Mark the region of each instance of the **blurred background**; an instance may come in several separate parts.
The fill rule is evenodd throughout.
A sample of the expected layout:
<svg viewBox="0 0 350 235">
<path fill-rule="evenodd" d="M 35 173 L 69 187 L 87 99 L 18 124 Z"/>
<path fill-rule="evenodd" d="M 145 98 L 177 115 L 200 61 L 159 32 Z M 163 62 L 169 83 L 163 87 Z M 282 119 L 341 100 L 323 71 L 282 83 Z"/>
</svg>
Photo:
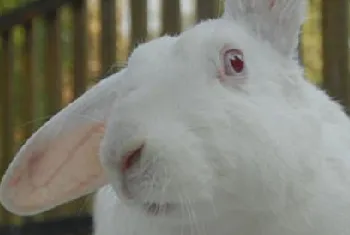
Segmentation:
<svg viewBox="0 0 350 235">
<path fill-rule="evenodd" d="M 222 13 L 224 1 L 218 0 L 11 0 L 0 0 L 0 175 L 3 174 L 14 154 L 23 142 L 27 138 L 52 115 L 82 93 L 89 87 L 109 74 L 118 71 L 125 63 L 130 52 L 135 45 L 167 33 L 172 34 L 180 32 L 201 20 L 218 16 Z M 349 0 L 310 0 L 310 5 L 307 21 L 303 28 L 299 48 L 300 62 L 304 65 L 307 78 L 323 88 L 333 97 L 348 107 L 350 103 L 349 62 Z M 9 214 L 0 205 L 0 235 L 20 234 L 51 234 L 89 234 L 91 230 L 91 197 L 85 197 L 43 214 L 34 217 L 22 218 Z"/>
</svg>

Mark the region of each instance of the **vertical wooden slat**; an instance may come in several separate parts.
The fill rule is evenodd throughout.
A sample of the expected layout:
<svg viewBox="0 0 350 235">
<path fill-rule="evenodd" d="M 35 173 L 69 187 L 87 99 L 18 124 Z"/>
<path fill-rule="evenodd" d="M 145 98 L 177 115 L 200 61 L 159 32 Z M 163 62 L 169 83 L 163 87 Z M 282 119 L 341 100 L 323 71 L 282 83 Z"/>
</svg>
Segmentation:
<svg viewBox="0 0 350 235">
<path fill-rule="evenodd" d="M 73 41 L 74 49 L 74 97 L 76 98 L 82 94 L 83 94 L 86 89 L 87 77 L 87 53 L 86 49 L 87 35 L 87 27 L 86 23 L 87 19 L 87 8 L 85 0 L 75 0 L 73 3 L 74 37 L 74 43 Z"/>
<path fill-rule="evenodd" d="M 163 0 L 163 4 L 162 19 L 163 22 L 162 35 L 167 34 L 171 34 L 171 35 L 179 33 L 181 30 L 180 6 L 180 1 L 178 0 L 170 0 L 172 1 L 167 0 Z"/>
<path fill-rule="evenodd" d="M 116 4 L 115 0 L 101 0 L 101 22 L 102 26 L 101 41 L 101 64 L 102 74 L 105 74 L 109 69 L 116 61 L 116 30 L 117 32 L 116 25 Z"/>
<path fill-rule="evenodd" d="M 326 91 L 333 97 L 344 105 L 349 106 L 349 74 L 348 67 L 349 63 L 348 46 L 348 27 L 349 17 L 348 8 L 349 10 L 348 0 L 323 0 L 322 5 L 323 21 L 322 19 L 323 33 L 323 53 L 324 57 L 323 68 L 323 85 Z"/>
<path fill-rule="evenodd" d="M 24 25 L 25 33 L 25 39 L 22 54 L 23 79 L 21 81 L 23 88 L 21 94 L 22 94 L 21 101 L 22 99 L 21 106 L 22 104 L 21 110 L 21 114 L 23 133 L 23 138 L 25 139 L 29 138 L 34 130 L 34 123 L 33 121 L 35 117 L 34 110 L 34 93 L 35 91 L 33 73 L 33 26 L 31 21 Z"/>
<path fill-rule="evenodd" d="M 0 160 L 1 158 L 1 173 L 3 173 L 6 169 L 13 156 L 14 138 L 14 121 L 12 105 L 13 101 L 13 91 L 12 87 L 13 83 L 14 63 L 14 51 L 13 38 L 11 32 L 6 31 L 1 34 L 1 37 L 3 49 L 3 54 L 0 58 L 0 66 L 1 82 L 0 89 L 1 111 L 2 116 L 1 119 L 1 146 L 2 148 Z M 11 220 L 9 213 L 8 213 L 2 208 L 0 216 L 2 223 L 9 223 Z"/>
<path fill-rule="evenodd" d="M 46 71 L 45 74 L 45 80 L 46 90 L 48 97 L 46 104 L 46 109 L 47 115 L 52 115 L 56 114 L 61 107 L 62 101 L 62 73 L 61 54 L 60 31 L 60 20 L 57 11 L 53 11 L 48 13 L 45 17 L 46 29 L 47 30 L 45 58 L 46 65 L 45 66 Z"/>
<path fill-rule="evenodd" d="M 143 42 L 147 39 L 148 34 L 147 25 L 147 0 L 130 0 L 131 16 L 131 42 L 130 46 L 131 46 L 130 50 L 132 50 L 138 43 Z"/>
<path fill-rule="evenodd" d="M 1 124 L 0 129 L 0 175 L 2 175 L 4 170 L 3 161 L 4 163 L 3 150 L 3 140 L 4 136 L 3 127 Z M 4 84 L 3 80 L 0 80 L 0 123 L 3 123 L 4 121 L 4 105 L 3 92 L 2 92 L 4 88 L 3 88 L 5 84 Z M 4 77 L 4 72 L 3 68 L 4 64 L 4 56 L 0 56 L 0 77 Z M 4 208 L 0 206 L 0 225 L 4 224 L 5 222 L 4 220 L 5 212 Z M 4 51 L 2 37 L 0 40 L 0 55 L 3 55 Z"/>
<path fill-rule="evenodd" d="M 219 15 L 219 0 L 204 0 L 206 1 L 201 0 L 197 0 L 197 19 L 198 23 L 199 21 L 208 19 L 215 18 Z"/>
</svg>

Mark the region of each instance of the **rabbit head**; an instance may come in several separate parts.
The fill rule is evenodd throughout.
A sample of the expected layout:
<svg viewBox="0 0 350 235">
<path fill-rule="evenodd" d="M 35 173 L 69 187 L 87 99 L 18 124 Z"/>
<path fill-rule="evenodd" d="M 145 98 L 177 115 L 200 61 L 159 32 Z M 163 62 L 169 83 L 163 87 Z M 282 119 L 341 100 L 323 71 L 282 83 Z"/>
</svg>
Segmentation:
<svg viewBox="0 0 350 235">
<path fill-rule="evenodd" d="M 199 218 L 210 218 L 219 213 L 235 210 L 250 211 L 282 210 L 295 200 L 301 200 L 308 195 L 304 186 L 318 175 L 316 167 L 318 161 L 313 152 L 320 142 L 320 123 L 315 99 L 328 101 L 327 97 L 303 78 L 302 70 L 294 58 L 298 39 L 299 29 L 304 17 L 306 0 L 227 0 L 223 16 L 219 19 L 204 21 L 176 36 L 165 36 L 138 46 L 129 58 L 127 67 L 103 80 L 57 114 L 35 133 L 22 147 L 7 170 L 1 185 L 1 201 L 8 210 L 19 215 L 36 214 L 95 191 L 105 185 L 110 184 L 121 201 L 140 213 L 162 214 L 164 218 L 171 217 L 188 205 L 195 209 Z M 336 105 L 334 109 L 341 114 L 340 108 Z"/>
</svg>

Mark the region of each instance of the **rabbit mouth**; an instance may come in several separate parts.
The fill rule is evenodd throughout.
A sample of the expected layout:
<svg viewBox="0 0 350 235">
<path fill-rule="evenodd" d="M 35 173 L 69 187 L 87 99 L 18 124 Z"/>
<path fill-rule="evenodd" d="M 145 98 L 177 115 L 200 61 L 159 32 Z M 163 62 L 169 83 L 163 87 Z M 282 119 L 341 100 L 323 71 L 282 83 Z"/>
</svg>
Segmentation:
<svg viewBox="0 0 350 235">
<path fill-rule="evenodd" d="M 144 203 L 143 206 L 143 208 L 147 214 L 154 216 L 160 215 L 164 215 L 169 213 L 175 209 L 175 205 L 170 203 L 161 203 L 163 204 L 155 203 Z"/>
</svg>

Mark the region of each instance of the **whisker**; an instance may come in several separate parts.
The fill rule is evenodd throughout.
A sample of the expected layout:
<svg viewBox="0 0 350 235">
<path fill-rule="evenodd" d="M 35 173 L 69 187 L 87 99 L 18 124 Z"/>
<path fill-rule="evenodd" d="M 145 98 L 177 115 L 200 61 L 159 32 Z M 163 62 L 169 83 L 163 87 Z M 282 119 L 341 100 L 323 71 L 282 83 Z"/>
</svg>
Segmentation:
<svg viewBox="0 0 350 235">
<path fill-rule="evenodd" d="M 161 190 L 160 205 L 164 205 L 165 199 L 165 194 L 166 186 L 163 185 L 161 189 Z M 165 214 L 167 209 L 165 207 L 164 210 L 163 209 L 162 213 Z M 164 166 L 164 170 L 165 172 L 165 168 Z"/>
<path fill-rule="evenodd" d="M 101 80 L 108 77 L 113 74 L 118 72 L 119 71 L 127 67 L 127 61 L 119 61 L 110 66 L 108 70 L 104 72 L 103 73 L 102 75 L 97 77 L 91 80 L 95 83 L 97 83 Z"/>
<path fill-rule="evenodd" d="M 202 234 L 200 226 L 198 222 L 198 220 L 195 212 L 192 207 L 192 202 L 191 202 L 189 197 L 186 197 L 186 198 L 188 202 L 190 212 L 192 216 L 194 222 L 195 230 L 199 235 Z"/>
<path fill-rule="evenodd" d="M 198 234 L 202 235 L 206 235 L 207 234 L 205 226 L 205 224 L 201 223 L 198 219 L 196 211 L 194 210 L 192 206 L 193 204 L 190 198 L 188 196 L 187 199 L 189 203 L 191 212 L 192 212 L 192 215 L 194 219 L 196 228 L 198 232 Z"/>
<path fill-rule="evenodd" d="M 181 210 L 181 217 L 185 216 L 184 215 L 184 208 L 185 202 L 181 193 L 179 193 L 180 206 Z M 184 233 L 184 222 L 181 222 L 182 226 L 181 227 L 181 235 L 185 234 Z"/>
<path fill-rule="evenodd" d="M 155 183 L 155 175 L 153 174 L 151 178 L 151 182 L 149 184 L 147 188 L 148 188 L 148 191 L 145 197 L 144 196 L 144 201 L 145 203 L 149 202 L 150 196 L 152 194 L 154 185 Z M 151 205 L 151 204 L 147 206 L 149 206 L 148 208 L 149 210 Z"/>
<path fill-rule="evenodd" d="M 220 216 L 218 215 L 216 207 L 214 203 L 214 199 L 212 197 L 210 201 L 212 207 L 214 216 L 217 218 Z"/>
<path fill-rule="evenodd" d="M 190 233 L 191 235 L 193 234 L 192 231 L 193 233 L 192 225 L 194 224 L 192 216 L 192 214 L 189 207 L 190 207 L 190 206 L 187 200 L 185 200 L 185 204 L 183 205 L 185 205 L 185 209 L 187 210 L 188 215 L 190 224 L 189 229 L 190 229 Z M 184 198 L 185 199 L 186 199 L 184 195 L 183 194 Z"/>
<path fill-rule="evenodd" d="M 54 116 L 55 115 L 46 115 L 48 116 L 44 116 L 39 118 L 33 119 L 35 120 L 25 122 L 18 126 L 21 128 L 25 127 L 31 124 L 36 123 L 43 120 L 48 119 Z"/>
</svg>

